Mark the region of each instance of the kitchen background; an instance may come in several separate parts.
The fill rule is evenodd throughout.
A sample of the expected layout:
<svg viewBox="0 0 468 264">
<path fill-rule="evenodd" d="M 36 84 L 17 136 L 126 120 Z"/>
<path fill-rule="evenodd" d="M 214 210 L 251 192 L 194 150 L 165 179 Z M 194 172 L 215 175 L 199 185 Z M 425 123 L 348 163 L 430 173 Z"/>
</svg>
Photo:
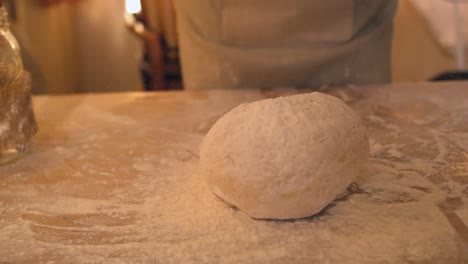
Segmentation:
<svg viewBox="0 0 468 264">
<path fill-rule="evenodd" d="M 25 66 L 33 76 L 33 93 L 38 94 L 49 93 L 104 92 L 158 89 L 181 89 L 180 72 L 177 56 L 177 38 L 172 0 L 3 0 L 9 11 L 12 30 L 19 41 Z M 393 47 L 393 81 L 398 82 L 426 81 L 445 71 L 457 69 L 457 62 L 455 54 L 455 29 L 452 4 L 444 0 L 400 0 L 397 15 L 395 19 L 395 31 Z M 462 14 L 468 14 L 468 5 L 462 4 Z"/>
</svg>

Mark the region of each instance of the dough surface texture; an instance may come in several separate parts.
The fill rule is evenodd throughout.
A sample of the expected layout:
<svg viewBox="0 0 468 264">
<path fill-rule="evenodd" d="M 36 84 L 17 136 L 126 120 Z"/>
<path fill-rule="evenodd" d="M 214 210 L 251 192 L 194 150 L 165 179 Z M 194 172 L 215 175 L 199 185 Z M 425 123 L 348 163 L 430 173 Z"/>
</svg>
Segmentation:
<svg viewBox="0 0 468 264">
<path fill-rule="evenodd" d="M 361 172 L 369 153 L 369 144 L 366 130 L 359 116 L 340 99 L 321 93 L 316 92 L 307 94 L 302 94 L 263 100 L 238 106 L 219 119 L 207 134 L 202 143 L 200 155 L 200 174 L 214 193 L 226 202 L 235 206 L 251 217 L 262 219 L 289 219 L 307 217 L 318 213 L 346 189 L 356 176 Z"/>
</svg>

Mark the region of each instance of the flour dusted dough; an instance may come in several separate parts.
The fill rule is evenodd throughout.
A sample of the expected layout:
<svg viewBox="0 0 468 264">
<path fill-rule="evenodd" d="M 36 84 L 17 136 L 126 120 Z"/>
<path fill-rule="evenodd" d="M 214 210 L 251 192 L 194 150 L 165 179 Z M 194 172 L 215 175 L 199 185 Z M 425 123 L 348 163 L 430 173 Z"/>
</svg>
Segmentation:
<svg viewBox="0 0 468 264">
<path fill-rule="evenodd" d="M 365 128 L 360 119 L 343 101 L 331 96 L 316 92 L 312 93 L 258 101 L 253 103 L 240 105 L 218 120 L 205 137 L 201 147 L 200 170 L 202 176 L 214 193 L 225 201 L 235 206 L 253 218 L 272 219 L 286 219 L 306 217 L 318 213 L 344 191 L 360 171 L 368 156 L 369 146 Z"/>
</svg>

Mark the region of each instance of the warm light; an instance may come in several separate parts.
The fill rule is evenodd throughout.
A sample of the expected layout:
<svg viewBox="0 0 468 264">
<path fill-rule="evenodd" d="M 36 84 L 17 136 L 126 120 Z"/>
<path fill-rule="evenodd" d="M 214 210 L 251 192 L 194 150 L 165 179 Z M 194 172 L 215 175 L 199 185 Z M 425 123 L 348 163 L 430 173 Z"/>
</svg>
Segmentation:
<svg viewBox="0 0 468 264">
<path fill-rule="evenodd" d="M 141 12 L 141 1 L 139 0 L 126 0 L 126 12 L 132 14 L 136 14 L 140 12 Z"/>
</svg>

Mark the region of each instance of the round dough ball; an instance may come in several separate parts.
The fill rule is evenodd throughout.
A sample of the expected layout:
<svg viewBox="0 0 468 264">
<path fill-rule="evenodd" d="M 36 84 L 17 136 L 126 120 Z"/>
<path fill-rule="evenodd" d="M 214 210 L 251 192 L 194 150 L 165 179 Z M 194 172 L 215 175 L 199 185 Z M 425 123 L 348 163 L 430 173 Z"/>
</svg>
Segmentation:
<svg viewBox="0 0 468 264">
<path fill-rule="evenodd" d="M 203 140 L 200 157 L 200 173 L 215 194 L 228 203 L 235 206 L 253 218 L 270 219 L 286 219 L 307 217 L 318 213 L 344 191 L 360 171 L 368 156 L 369 146 L 366 130 L 359 116 L 340 99 L 321 93 L 310 93 L 263 100 L 238 106 L 219 119 Z"/>
</svg>

